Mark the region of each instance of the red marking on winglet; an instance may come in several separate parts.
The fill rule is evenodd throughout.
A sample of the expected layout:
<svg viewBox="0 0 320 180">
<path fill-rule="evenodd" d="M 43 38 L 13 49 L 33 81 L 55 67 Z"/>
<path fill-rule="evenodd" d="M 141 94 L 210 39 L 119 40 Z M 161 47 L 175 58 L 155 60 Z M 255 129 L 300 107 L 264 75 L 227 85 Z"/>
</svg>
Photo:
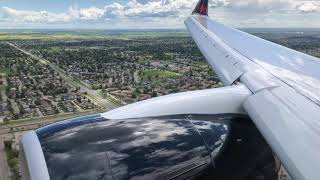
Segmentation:
<svg viewBox="0 0 320 180">
<path fill-rule="evenodd" d="M 205 5 L 206 4 L 201 4 L 199 8 L 200 13 L 206 13 L 206 9 L 207 9 Z"/>
</svg>

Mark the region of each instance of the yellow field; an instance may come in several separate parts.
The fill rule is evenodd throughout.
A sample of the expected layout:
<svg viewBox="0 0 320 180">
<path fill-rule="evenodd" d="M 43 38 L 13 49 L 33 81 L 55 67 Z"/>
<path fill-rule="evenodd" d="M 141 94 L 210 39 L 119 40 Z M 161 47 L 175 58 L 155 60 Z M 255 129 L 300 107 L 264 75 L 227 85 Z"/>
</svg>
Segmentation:
<svg viewBox="0 0 320 180">
<path fill-rule="evenodd" d="M 156 77 L 156 76 L 164 78 L 171 78 L 181 76 L 181 74 L 165 70 L 149 69 L 151 70 L 146 70 L 143 72 L 143 76 L 148 77 Z"/>
<path fill-rule="evenodd" d="M 0 33 L 0 40 L 7 40 L 24 39 L 55 39 L 72 38 L 81 38 L 85 36 L 73 34 L 30 34 L 19 34 L 19 35 L 4 33 Z"/>
</svg>

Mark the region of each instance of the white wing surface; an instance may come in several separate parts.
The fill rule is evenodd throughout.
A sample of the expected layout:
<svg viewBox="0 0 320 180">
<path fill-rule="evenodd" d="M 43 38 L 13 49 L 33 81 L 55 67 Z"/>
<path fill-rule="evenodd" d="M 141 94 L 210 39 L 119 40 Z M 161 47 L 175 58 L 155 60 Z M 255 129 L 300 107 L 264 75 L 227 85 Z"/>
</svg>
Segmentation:
<svg viewBox="0 0 320 180">
<path fill-rule="evenodd" d="M 252 91 L 253 95 L 246 100 L 243 106 L 274 151 L 288 170 L 291 176 L 295 179 L 302 179 L 315 180 L 320 179 L 320 78 L 320 60 L 316 58 L 259 38 L 241 31 L 227 27 L 208 18 L 205 13 L 196 13 L 184 21 L 193 38 L 201 51 L 207 60 L 212 66 L 223 83 L 227 86 L 240 82 L 245 85 Z"/>
</svg>

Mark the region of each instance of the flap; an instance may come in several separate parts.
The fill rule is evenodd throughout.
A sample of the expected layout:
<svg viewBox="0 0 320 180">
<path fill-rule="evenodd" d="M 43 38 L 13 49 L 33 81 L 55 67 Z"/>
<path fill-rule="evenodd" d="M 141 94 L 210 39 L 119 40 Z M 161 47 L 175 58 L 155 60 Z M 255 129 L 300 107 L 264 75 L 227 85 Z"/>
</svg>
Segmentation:
<svg viewBox="0 0 320 180">
<path fill-rule="evenodd" d="M 267 141 L 290 173 L 290 174 L 294 179 L 305 180 L 303 179 L 314 180 L 320 178 L 320 172 L 318 171 L 320 168 L 320 157 L 319 153 L 320 147 L 320 118 L 318 115 L 320 108 L 310 100 L 288 87 L 278 87 L 271 89 L 265 89 L 254 95 L 248 98 L 244 104 L 245 109 Z"/>
</svg>

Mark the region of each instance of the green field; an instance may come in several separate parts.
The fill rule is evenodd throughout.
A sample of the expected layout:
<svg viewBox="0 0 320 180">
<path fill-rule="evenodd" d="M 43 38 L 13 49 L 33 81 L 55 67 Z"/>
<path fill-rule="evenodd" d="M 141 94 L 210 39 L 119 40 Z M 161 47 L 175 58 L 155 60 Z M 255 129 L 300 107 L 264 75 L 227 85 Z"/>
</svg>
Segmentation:
<svg viewBox="0 0 320 180">
<path fill-rule="evenodd" d="M 155 77 L 170 78 L 181 76 L 181 74 L 169 71 L 163 70 L 157 70 L 154 69 L 150 70 L 146 70 L 143 72 L 143 76 L 146 77 Z"/>
<path fill-rule="evenodd" d="M 13 72 L 9 69 L 5 68 L 0 68 L 0 75 L 5 76 L 7 76 L 11 74 Z"/>
<path fill-rule="evenodd" d="M 13 34 L 3 33 L 5 34 L 0 34 L 0 40 L 8 40 L 31 39 L 56 39 L 73 38 L 80 38 L 84 37 L 84 36 L 76 34 L 48 34 L 30 33 Z"/>
<path fill-rule="evenodd" d="M 153 37 L 184 37 L 189 36 L 187 32 L 182 30 L 162 31 L 127 31 L 123 30 L 115 31 L 106 31 L 100 30 L 94 31 L 88 31 L 84 30 L 84 31 L 69 32 L 69 31 L 57 33 L 45 32 L 34 32 L 30 31 L 18 32 L 0 32 L 0 40 L 9 40 L 32 39 L 54 39 L 77 38 L 89 38 L 87 37 L 96 38 L 122 38 L 126 39 L 130 38 Z"/>
<path fill-rule="evenodd" d="M 9 178 L 13 180 L 17 180 L 21 179 L 21 175 L 19 173 L 19 151 L 16 150 L 12 148 L 12 141 L 6 141 L 4 142 L 6 154 L 7 156 L 7 160 L 10 170 L 11 174 L 11 178 Z"/>
<path fill-rule="evenodd" d="M 103 98 L 108 100 L 114 104 L 120 106 L 122 105 L 122 101 L 113 96 L 104 90 L 98 90 L 98 94 L 99 93 L 102 98 L 103 96 Z"/>
<path fill-rule="evenodd" d="M 189 36 L 189 34 L 188 33 L 184 31 L 180 31 L 176 32 L 175 31 L 171 32 L 159 32 L 151 31 L 147 31 L 145 32 L 120 32 L 114 35 L 122 37 L 133 38 L 150 37 L 183 37 Z M 111 36 L 113 35 L 112 33 Z"/>
</svg>

